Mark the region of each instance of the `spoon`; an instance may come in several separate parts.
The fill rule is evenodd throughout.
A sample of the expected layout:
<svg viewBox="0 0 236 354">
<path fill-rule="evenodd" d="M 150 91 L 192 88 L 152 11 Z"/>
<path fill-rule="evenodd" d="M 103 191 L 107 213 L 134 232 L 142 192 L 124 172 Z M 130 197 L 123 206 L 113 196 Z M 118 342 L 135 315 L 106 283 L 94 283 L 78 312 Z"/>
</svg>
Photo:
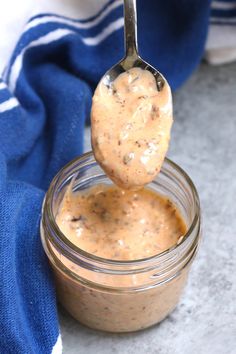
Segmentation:
<svg viewBox="0 0 236 354">
<path fill-rule="evenodd" d="M 159 172 L 167 151 L 170 135 L 170 131 L 173 119 L 172 114 L 172 100 L 170 88 L 163 75 L 139 56 L 137 46 L 137 35 L 136 0 L 124 0 L 125 34 L 125 57 L 104 74 L 100 81 L 94 94 L 91 113 L 92 145 L 95 158 L 111 180 L 124 189 L 138 189 L 152 181 Z M 133 88 L 129 85 L 135 82 Z"/>
<path fill-rule="evenodd" d="M 106 86 L 110 87 L 113 81 L 122 73 L 134 67 L 138 67 L 144 70 L 147 70 L 151 72 L 155 78 L 158 92 L 162 91 L 164 85 L 168 85 L 167 81 L 161 73 L 148 63 L 141 58 L 138 53 L 137 32 L 137 19 L 136 0 L 124 0 L 124 28 L 125 50 L 125 57 L 105 73 L 101 80 Z M 169 89 L 170 98 L 171 100 L 171 92 Z"/>
</svg>

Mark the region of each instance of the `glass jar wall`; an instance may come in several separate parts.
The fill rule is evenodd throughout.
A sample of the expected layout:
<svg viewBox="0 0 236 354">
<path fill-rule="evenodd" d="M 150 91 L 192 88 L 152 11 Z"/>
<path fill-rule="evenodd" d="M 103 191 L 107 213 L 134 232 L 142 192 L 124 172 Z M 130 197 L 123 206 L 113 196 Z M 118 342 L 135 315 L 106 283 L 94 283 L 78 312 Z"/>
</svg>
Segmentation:
<svg viewBox="0 0 236 354">
<path fill-rule="evenodd" d="M 55 221 L 59 206 L 69 185 L 72 187 L 73 193 L 101 183 L 112 184 L 95 161 L 92 153 L 87 153 L 65 166 L 57 175 L 52 182 L 46 195 L 42 211 L 41 232 L 42 243 L 54 272 L 58 298 L 62 304 L 72 316 L 87 326 L 101 330 L 116 332 L 136 331 L 150 326 L 161 321 L 174 309 L 178 302 L 186 282 L 190 266 L 198 248 L 200 233 L 200 211 L 198 195 L 192 182 L 185 172 L 170 160 L 166 159 L 159 175 L 148 187 L 160 194 L 168 197 L 179 210 L 187 226 L 187 232 L 179 244 L 164 252 L 155 256 L 140 260 L 130 261 L 117 261 L 104 259 L 88 253 L 72 244 L 59 229 Z"/>
</svg>

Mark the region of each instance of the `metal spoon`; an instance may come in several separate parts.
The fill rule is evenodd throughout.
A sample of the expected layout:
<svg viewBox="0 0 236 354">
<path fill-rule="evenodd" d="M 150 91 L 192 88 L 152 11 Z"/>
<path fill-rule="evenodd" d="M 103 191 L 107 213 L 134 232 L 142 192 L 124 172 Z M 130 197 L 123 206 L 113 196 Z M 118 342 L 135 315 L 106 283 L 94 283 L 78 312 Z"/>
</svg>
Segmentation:
<svg viewBox="0 0 236 354">
<path fill-rule="evenodd" d="M 92 143 L 95 158 L 100 165 L 113 182 L 124 189 L 137 189 L 152 181 L 160 170 L 168 147 L 172 122 L 172 102 L 171 91 L 167 82 L 160 72 L 159 72 L 138 55 L 137 38 L 136 0 L 124 0 L 125 30 L 125 45 L 126 53 L 124 58 L 117 64 L 107 71 L 100 81 L 93 97 L 93 101 L 91 113 Z M 131 73 L 131 68 L 138 68 L 146 72 L 146 77 L 150 77 L 149 71 L 152 74 L 149 83 L 145 87 L 144 93 L 148 93 L 145 96 L 135 97 L 135 93 L 142 87 L 142 80 L 139 88 L 137 84 L 134 91 L 127 89 L 122 97 L 123 109 L 114 82 L 123 73 L 128 71 L 127 76 Z M 138 98 L 146 97 L 147 101 L 142 104 L 138 103 Z M 155 93 L 155 102 L 149 93 L 149 89 Z M 146 144 L 137 145 L 138 137 Z M 138 117 L 137 122 L 129 123 L 136 117 Z M 139 109 L 141 105 L 147 108 L 143 111 Z M 128 107 L 133 98 L 134 106 Z M 158 112 L 154 115 L 157 119 L 153 118 L 152 112 Z M 155 83 L 157 90 L 161 94 L 156 94 Z M 119 111 L 113 113 L 112 109 L 116 109 Z M 151 132 L 150 127 L 156 128 Z M 153 82 L 153 75 L 156 80 Z M 128 123 L 126 126 L 126 119 Z"/>
<path fill-rule="evenodd" d="M 124 0 L 124 17 L 125 21 L 124 26 L 125 52 L 125 57 L 105 73 L 101 80 L 105 85 L 110 87 L 112 83 L 121 73 L 130 69 L 134 67 L 138 67 L 142 69 L 150 71 L 155 77 L 157 86 L 157 90 L 160 91 L 163 89 L 164 85 L 168 84 L 166 80 L 163 75 L 152 66 L 141 58 L 138 53 L 137 34 L 137 19 L 136 0 Z M 171 92 L 169 89 L 169 93 L 171 97 Z"/>
</svg>

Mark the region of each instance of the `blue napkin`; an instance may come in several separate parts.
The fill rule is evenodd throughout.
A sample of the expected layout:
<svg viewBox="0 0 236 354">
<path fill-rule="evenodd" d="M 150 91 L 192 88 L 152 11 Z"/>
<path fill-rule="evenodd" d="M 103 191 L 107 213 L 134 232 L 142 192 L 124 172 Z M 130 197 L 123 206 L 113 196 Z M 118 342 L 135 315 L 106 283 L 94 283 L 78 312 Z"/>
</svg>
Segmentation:
<svg viewBox="0 0 236 354">
<path fill-rule="evenodd" d="M 27 23 L 0 82 L 0 261 L 0 333 L 0 353 L 44 354 L 61 352 L 61 342 L 58 325 L 55 294 L 51 273 L 40 242 L 39 231 L 40 211 L 44 194 L 52 178 L 65 163 L 82 153 L 84 125 L 89 119 L 92 92 L 103 73 L 123 56 L 123 17 L 122 0 L 110 1 L 95 17 L 83 21 L 75 20 L 51 14 L 38 15 Z M 165 74 L 174 90 L 187 78 L 198 63 L 203 53 L 207 30 L 209 11 L 209 0 L 179 0 L 153 1 L 138 1 L 139 19 L 139 34 L 140 52 L 143 57 Z"/>
</svg>

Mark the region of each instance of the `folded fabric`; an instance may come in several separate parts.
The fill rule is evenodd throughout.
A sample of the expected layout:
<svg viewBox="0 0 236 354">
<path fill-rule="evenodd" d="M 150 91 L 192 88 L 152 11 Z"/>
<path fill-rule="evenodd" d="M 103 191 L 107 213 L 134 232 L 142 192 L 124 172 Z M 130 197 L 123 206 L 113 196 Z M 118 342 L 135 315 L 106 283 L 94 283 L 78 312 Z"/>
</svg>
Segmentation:
<svg viewBox="0 0 236 354">
<path fill-rule="evenodd" d="M 57 317 L 55 294 L 50 271 L 40 243 L 39 230 L 40 211 L 44 194 L 52 178 L 63 165 L 76 156 L 82 153 L 84 124 L 89 118 L 92 91 L 103 73 L 123 56 L 123 17 L 122 0 L 110 1 L 95 17 L 81 21 L 50 14 L 38 15 L 28 22 L 14 51 L 0 83 L 0 252 L 1 266 L 0 279 L 1 283 L 0 306 L 0 352 L 5 354 L 12 353 L 33 354 L 60 353 L 62 349 Z M 139 33 L 140 51 L 143 56 L 166 75 L 173 89 L 177 87 L 190 75 L 202 56 L 206 37 L 209 12 L 209 0 L 191 0 L 143 1 L 139 0 L 138 4 L 139 18 Z"/>
<path fill-rule="evenodd" d="M 206 45 L 206 50 L 205 57 L 207 61 L 211 64 L 219 64 L 228 63 L 236 60 L 236 0 L 213 0 L 211 6 L 211 12 L 209 33 Z"/>
</svg>

